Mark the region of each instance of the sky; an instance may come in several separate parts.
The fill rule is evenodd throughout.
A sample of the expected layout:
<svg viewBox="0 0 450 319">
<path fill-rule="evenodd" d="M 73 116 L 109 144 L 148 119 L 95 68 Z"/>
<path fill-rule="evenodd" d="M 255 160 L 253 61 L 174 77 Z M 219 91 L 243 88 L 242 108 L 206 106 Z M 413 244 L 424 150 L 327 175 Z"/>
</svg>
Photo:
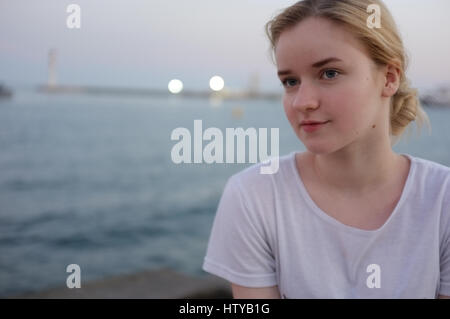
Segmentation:
<svg viewBox="0 0 450 319">
<path fill-rule="evenodd" d="M 170 80 L 176 78 L 182 80 L 186 89 L 207 89 L 210 77 L 220 74 L 225 80 L 225 85 L 230 88 L 245 88 L 252 80 L 252 74 L 258 74 L 261 89 L 276 91 L 281 89 L 276 73 L 276 68 L 270 59 L 269 44 L 264 32 L 264 24 L 281 9 L 297 2 L 281 0 L 97 0 L 0 0 L 0 82 L 13 87 L 33 87 L 47 82 L 48 50 L 54 47 L 57 51 L 57 78 L 59 84 L 89 85 L 148 88 L 165 88 Z M 448 73 L 450 69 L 450 0 L 385 0 L 398 25 L 411 61 L 407 75 L 415 87 L 426 88 L 450 84 Z M 67 7 L 74 2 L 81 7 L 81 29 L 70 29 L 66 27 Z"/>
</svg>

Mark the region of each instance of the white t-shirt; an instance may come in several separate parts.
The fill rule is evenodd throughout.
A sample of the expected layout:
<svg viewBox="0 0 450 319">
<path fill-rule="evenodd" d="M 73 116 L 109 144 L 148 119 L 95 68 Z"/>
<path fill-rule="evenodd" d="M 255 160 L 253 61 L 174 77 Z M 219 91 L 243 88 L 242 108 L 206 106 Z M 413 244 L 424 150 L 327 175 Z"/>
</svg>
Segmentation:
<svg viewBox="0 0 450 319">
<path fill-rule="evenodd" d="M 279 158 L 280 169 L 275 175 L 259 174 L 259 167 L 262 163 L 255 164 L 229 178 L 219 203 L 203 265 L 204 270 L 241 286 L 254 287 L 266 287 L 278 285 L 282 298 L 435 298 L 440 294 L 450 296 L 450 168 L 431 161 L 405 154 L 411 161 L 410 169 L 401 197 L 393 212 L 383 226 L 375 230 L 365 230 L 345 225 L 321 210 L 310 197 L 298 173 L 295 162 L 295 151 Z"/>
</svg>

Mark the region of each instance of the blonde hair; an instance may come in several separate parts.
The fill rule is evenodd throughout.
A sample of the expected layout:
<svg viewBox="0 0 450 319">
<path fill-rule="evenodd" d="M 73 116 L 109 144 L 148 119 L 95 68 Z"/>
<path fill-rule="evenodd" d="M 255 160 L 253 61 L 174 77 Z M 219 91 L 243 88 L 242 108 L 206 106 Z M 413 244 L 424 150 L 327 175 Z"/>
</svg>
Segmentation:
<svg viewBox="0 0 450 319">
<path fill-rule="evenodd" d="M 421 105 L 418 95 L 418 90 L 410 86 L 410 82 L 405 75 L 409 60 L 397 27 L 393 18 L 386 6 L 381 0 L 304 0 L 284 9 L 266 24 L 265 31 L 271 43 L 272 56 L 281 33 L 288 29 L 293 27 L 308 17 L 317 17 L 326 18 L 343 26 L 357 38 L 365 47 L 370 57 L 378 67 L 392 63 L 400 69 L 400 86 L 395 95 L 391 97 L 390 112 L 390 131 L 391 145 L 395 144 L 400 138 L 406 128 L 412 121 L 416 121 L 419 128 L 425 123 L 431 131 L 431 125 L 428 117 Z M 367 21 L 369 16 L 368 7 L 373 4 L 378 5 L 380 9 L 381 19 L 381 28 L 368 28 Z"/>
</svg>

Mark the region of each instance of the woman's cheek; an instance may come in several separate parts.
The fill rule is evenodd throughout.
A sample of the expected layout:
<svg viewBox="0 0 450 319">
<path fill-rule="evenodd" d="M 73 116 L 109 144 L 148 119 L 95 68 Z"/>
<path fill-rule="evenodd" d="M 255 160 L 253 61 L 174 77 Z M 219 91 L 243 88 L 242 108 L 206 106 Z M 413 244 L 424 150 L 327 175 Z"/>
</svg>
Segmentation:
<svg viewBox="0 0 450 319">
<path fill-rule="evenodd" d="M 292 121 L 294 117 L 294 112 L 291 106 L 289 97 L 286 96 L 286 94 L 283 98 L 283 103 L 284 111 L 289 122 L 292 124 Z"/>
<path fill-rule="evenodd" d="M 288 120 L 291 125 L 291 126 L 296 127 L 298 124 L 297 116 L 296 112 L 290 107 L 288 105 L 285 109 L 286 116 Z"/>
</svg>

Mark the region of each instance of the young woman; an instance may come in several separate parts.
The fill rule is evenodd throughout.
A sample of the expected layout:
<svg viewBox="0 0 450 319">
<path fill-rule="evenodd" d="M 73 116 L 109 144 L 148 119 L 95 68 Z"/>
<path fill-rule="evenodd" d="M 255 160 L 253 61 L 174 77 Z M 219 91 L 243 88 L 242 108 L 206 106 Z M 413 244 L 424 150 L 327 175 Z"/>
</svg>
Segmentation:
<svg viewBox="0 0 450 319">
<path fill-rule="evenodd" d="M 284 109 L 292 128 L 307 150 L 303 153 L 294 152 L 280 158 L 278 173 L 271 175 L 260 175 L 258 163 L 230 177 L 219 204 L 203 266 L 204 270 L 231 281 L 234 298 L 433 298 L 450 296 L 450 168 L 431 161 L 406 154 L 396 154 L 391 147 L 411 121 L 429 122 L 417 99 L 417 91 L 411 88 L 405 74 L 407 62 L 401 38 L 391 15 L 381 0 L 303 0 L 287 8 L 267 24 L 266 28 L 272 45 L 279 77 L 285 89 L 283 100 Z M 368 21 L 371 14 L 367 9 L 373 3 L 380 8 L 381 28 L 369 28 Z"/>
</svg>

